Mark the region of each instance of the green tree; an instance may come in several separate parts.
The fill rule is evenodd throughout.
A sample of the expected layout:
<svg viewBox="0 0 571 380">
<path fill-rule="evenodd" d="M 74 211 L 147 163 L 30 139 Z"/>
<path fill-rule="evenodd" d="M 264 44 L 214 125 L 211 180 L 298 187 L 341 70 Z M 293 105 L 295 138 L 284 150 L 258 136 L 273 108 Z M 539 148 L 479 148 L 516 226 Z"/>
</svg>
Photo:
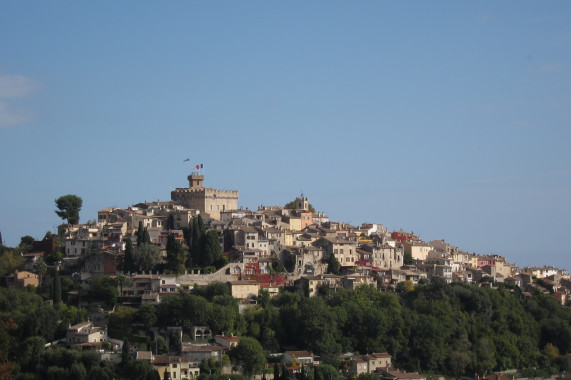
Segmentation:
<svg viewBox="0 0 571 380">
<path fill-rule="evenodd" d="M 41 287 L 43 278 L 47 272 L 48 271 L 48 267 L 44 260 L 40 260 L 37 266 L 36 270 L 39 277 L 39 287 Z"/>
<path fill-rule="evenodd" d="M 59 271 L 56 268 L 53 280 L 53 301 L 55 305 L 59 305 L 61 301 L 62 294 L 61 287 L 61 283 L 59 275 Z"/>
<path fill-rule="evenodd" d="M 0 256 L 0 276 L 7 275 L 13 273 L 17 269 L 23 268 L 24 263 L 24 258 L 20 254 L 16 254 L 13 250 L 4 250 Z"/>
<path fill-rule="evenodd" d="M 132 242 L 130 238 L 127 238 L 126 241 L 125 253 L 124 262 L 124 271 L 125 271 L 130 273 L 138 271 L 134 263 L 133 257 L 134 249 Z"/>
<path fill-rule="evenodd" d="M 203 267 L 210 266 L 217 263 L 220 264 L 222 257 L 222 250 L 220 245 L 218 233 L 214 230 L 209 230 L 204 239 L 205 241 L 201 261 L 201 266 Z"/>
<path fill-rule="evenodd" d="M 206 233 L 205 229 L 204 222 L 200 213 L 198 216 L 194 217 L 192 221 L 191 242 L 191 251 L 192 265 L 196 267 L 202 265 L 203 260 L 202 259 L 205 242 L 205 237 Z"/>
<path fill-rule="evenodd" d="M 232 350 L 231 354 L 236 360 L 242 364 L 246 376 L 250 377 L 254 374 L 262 370 L 266 364 L 266 360 L 264 355 L 262 346 L 260 344 L 256 339 L 248 337 L 241 337 L 237 347 Z"/>
<path fill-rule="evenodd" d="M 67 220 L 68 224 L 79 224 L 79 213 L 81 209 L 82 205 L 82 199 L 75 195 L 70 194 L 59 197 L 54 201 L 58 210 L 55 211 L 58 216 L 64 220 Z"/>
<path fill-rule="evenodd" d="M 167 218 L 166 222 L 166 226 L 165 226 L 167 230 L 174 230 L 175 228 L 175 222 L 174 215 L 171 213 L 170 213 Z"/>
<path fill-rule="evenodd" d="M 174 273 L 180 273 L 184 271 L 185 256 L 185 252 L 180 242 L 176 240 L 174 234 L 169 234 L 166 247 L 167 255 L 167 268 Z"/>
<path fill-rule="evenodd" d="M 414 260 L 411 253 L 407 252 L 406 252 L 403 257 L 403 264 L 406 265 L 412 265 L 414 264 Z"/>
<path fill-rule="evenodd" d="M 327 272 L 331 274 L 339 275 L 340 273 L 340 267 L 341 267 L 339 262 L 336 258 L 333 252 L 331 254 L 328 259 L 327 264 L 328 262 Z"/>
<path fill-rule="evenodd" d="M 145 243 L 145 235 L 144 233 L 145 231 L 142 220 L 141 222 L 140 220 L 138 224 L 137 237 L 137 246 L 139 246 Z"/>
<path fill-rule="evenodd" d="M 35 240 L 32 236 L 26 235 L 21 237 L 21 242 L 20 240 L 19 247 L 22 248 L 25 252 L 28 248 L 28 247 L 32 245 L 32 244 Z"/>
<path fill-rule="evenodd" d="M 289 209 L 293 210 L 297 209 L 297 204 L 295 200 L 290 202 L 289 202 L 285 205 L 284 206 L 285 209 Z M 314 207 L 309 202 L 308 207 L 308 211 L 315 213 L 316 211 Z"/>
<path fill-rule="evenodd" d="M 144 271 L 149 271 L 153 269 L 160 259 L 160 249 L 155 245 L 147 243 L 143 243 L 141 246 L 137 246 L 134 250 L 133 257 L 133 261 L 137 269 Z"/>
<path fill-rule="evenodd" d="M 122 365 L 124 365 L 131 361 L 130 348 L 130 343 L 128 339 L 125 339 L 122 347 L 121 360 Z"/>
<path fill-rule="evenodd" d="M 109 305 L 113 305 L 116 303 L 118 294 L 116 281 L 112 278 L 108 276 L 96 276 L 91 279 L 90 288 L 89 293 L 93 298 L 105 301 Z"/>
<path fill-rule="evenodd" d="M 155 306 L 151 304 L 147 303 L 143 303 L 139 308 L 136 313 L 136 317 L 139 322 L 143 324 L 148 328 L 154 326 L 157 322 L 157 311 Z"/>
<path fill-rule="evenodd" d="M 127 276 L 123 274 L 118 274 L 115 280 L 116 284 L 120 287 L 120 291 L 119 295 L 122 296 L 123 294 L 123 288 L 127 286 L 130 286 L 131 282 L 131 279 Z"/>
</svg>

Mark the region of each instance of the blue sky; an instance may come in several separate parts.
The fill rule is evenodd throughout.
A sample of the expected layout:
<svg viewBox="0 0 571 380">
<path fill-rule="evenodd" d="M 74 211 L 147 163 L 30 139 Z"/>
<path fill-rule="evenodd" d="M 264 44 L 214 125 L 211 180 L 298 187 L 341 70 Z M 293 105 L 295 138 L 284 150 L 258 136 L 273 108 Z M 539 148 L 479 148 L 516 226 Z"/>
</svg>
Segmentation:
<svg viewBox="0 0 571 380">
<path fill-rule="evenodd" d="M 62 222 L 54 212 L 56 197 L 72 193 L 84 198 L 81 222 L 96 218 L 99 208 L 126 207 L 142 201 L 169 200 L 172 188 L 185 187 L 192 164 L 204 163 L 207 186 L 240 190 L 239 205 L 255 210 L 260 204 L 283 205 L 302 192 L 332 219 L 357 224 L 364 222 L 382 223 L 390 229 L 412 230 L 425 240 L 443 239 L 469 252 L 501 254 L 520 266 L 556 265 L 571 270 L 571 149 L 571 3 L 566 1 L 534 2 L 519 1 L 439 2 L 340 1 L 142 2 L 31 2 L 9 1 L 0 3 L 0 171 L 0 231 L 6 244 L 15 246 L 25 234 L 39 238 Z"/>
</svg>

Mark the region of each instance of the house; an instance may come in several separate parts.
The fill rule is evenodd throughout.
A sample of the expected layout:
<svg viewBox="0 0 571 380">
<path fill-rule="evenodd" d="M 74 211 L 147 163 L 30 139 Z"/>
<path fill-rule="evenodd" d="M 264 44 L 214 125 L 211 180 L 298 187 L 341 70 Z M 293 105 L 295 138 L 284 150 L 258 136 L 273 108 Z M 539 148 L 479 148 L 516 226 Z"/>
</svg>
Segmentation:
<svg viewBox="0 0 571 380">
<path fill-rule="evenodd" d="M 39 287 L 39 275 L 26 271 L 18 271 L 16 270 L 13 275 L 8 278 L 8 287 L 11 288 L 21 289 L 27 287 L 25 286 L 31 285 L 35 287 Z"/>
<path fill-rule="evenodd" d="M 314 359 L 319 357 L 315 355 L 308 351 L 285 351 L 283 358 L 284 363 L 291 365 L 293 362 L 299 365 L 303 364 L 304 365 L 316 365 L 320 362 Z"/>
<path fill-rule="evenodd" d="M 101 343 L 107 341 L 107 332 L 104 328 L 96 327 L 91 321 L 87 321 L 74 325 L 69 325 L 66 331 L 66 337 L 65 339 L 68 344 L 74 345 L 78 345 L 86 343 Z"/>
<path fill-rule="evenodd" d="M 111 275 L 115 275 L 122 266 L 122 261 L 123 257 L 113 252 L 107 251 L 102 251 L 95 254 L 88 256 L 85 260 L 83 268 L 83 272 L 91 274 L 92 276 Z"/>
<path fill-rule="evenodd" d="M 220 345 L 226 348 L 227 349 L 231 349 L 237 347 L 238 343 L 239 343 L 240 337 L 232 335 L 228 336 L 227 336 L 223 334 L 219 335 L 215 336 L 215 342 Z"/>
<path fill-rule="evenodd" d="M 374 373 L 378 374 L 382 380 L 426 380 L 427 376 L 416 373 L 408 373 L 395 370 L 391 369 L 387 369 L 377 368 Z"/>
<path fill-rule="evenodd" d="M 388 353 L 374 353 L 367 355 L 361 357 L 366 360 L 368 364 L 369 372 L 370 373 L 374 372 L 377 368 L 387 368 L 391 367 L 392 363 L 392 356 Z"/>
<path fill-rule="evenodd" d="M 348 370 L 351 375 L 357 377 L 363 374 L 370 373 L 369 370 L 369 366 L 367 360 L 366 360 L 361 357 L 357 357 L 359 358 L 354 358 L 350 360 L 349 368 Z"/>
<path fill-rule="evenodd" d="M 209 359 L 220 360 L 225 350 L 225 347 L 218 344 L 191 344 L 183 343 L 181 350 L 181 356 L 187 357 L 194 361 L 199 362 L 204 359 Z"/>
<path fill-rule="evenodd" d="M 432 247 L 420 241 L 414 240 L 415 241 L 407 240 L 402 242 L 404 249 L 404 254 L 409 254 L 415 260 L 426 260 L 429 252 L 434 249 Z"/>
<path fill-rule="evenodd" d="M 260 288 L 260 283 L 255 281 L 245 280 L 240 280 L 236 281 L 231 281 L 227 283 L 230 288 L 231 294 L 235 298 L 245 300 L 250 300 L 255 298 L 258 296 Z"/>
<path fill-rule="evenodd" d="M 189 357 L 164 355 L 153 355 L 151 351 L 138 351 L 137 353 L 136 360 L 142 360 L 150 362 L 154 370 L 158 372 L 161 379 L 183 379 L 188 378 L 193 379 L 198 378 L 200 372 L 199 363 L 190 359 Z"/>
<path fill-rule="evenodd" d="M 308 296 L 312 297 L 318 294 L 318 291 L 321 286 L 326 286 L 330 289 L 337 290 L 341 285 L 341 277 L 336 275 L 330 274 L 324 274 L 317 276 L 303 276 L 294 282 L 294 285 L 297 291 L 302 294 L 308 289 Z"/>
</svg>

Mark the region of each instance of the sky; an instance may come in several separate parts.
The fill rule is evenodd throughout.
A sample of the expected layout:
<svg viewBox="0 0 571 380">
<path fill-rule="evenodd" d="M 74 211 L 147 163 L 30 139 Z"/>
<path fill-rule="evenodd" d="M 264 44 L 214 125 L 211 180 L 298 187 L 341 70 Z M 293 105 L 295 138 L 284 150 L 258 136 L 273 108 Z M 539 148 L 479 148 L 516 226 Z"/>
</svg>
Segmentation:
<svg viewBox="0 0 571 380">
<path fill-rule="evenodd" d="M 189 186 L 186 178 L 195 164 L 204 164 L 205 186 L 240 191 L 239 206 L 255 210 L 260 205 L 283 205 L 303 193 L 314 207 L 334 220 L 354 224 L 381 223 L 391 230 L 411 231 L 426 241 L 442 239 L 468 252 L 501 255 L 520 267 L 551 265 L 571 270 L 571 1 L 440 1 L 436 2 L 388 1 L 178 1 L 160 2 L 120 1 L 76 2 L 0 1 L 0 231 L 5 245 L 16 246 L 24 234 L 39 239 L 63 222 L 55 213 L 55 198 L 72 193 L 82 197 L 81 223 L 96 219 L 98 210 L 108 207 L 126 208 L 142 201 L 169 200 L 172 189 Z"/>
</svg>

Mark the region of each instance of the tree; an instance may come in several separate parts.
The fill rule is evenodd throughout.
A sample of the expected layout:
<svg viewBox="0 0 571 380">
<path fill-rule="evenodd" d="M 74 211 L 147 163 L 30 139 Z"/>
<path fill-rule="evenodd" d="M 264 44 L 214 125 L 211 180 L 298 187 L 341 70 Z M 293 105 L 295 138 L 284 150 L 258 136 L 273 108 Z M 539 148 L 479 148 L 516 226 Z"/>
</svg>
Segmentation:
<svg viewBox="0 0 571 380">
<path fill-rule="evenodd" d="M 41 287 L 43 278 L 47 272 L 48 268 L 47 264 L 42 260 L 40 260 L 37 266 L 37 273 L 39 277 L 39 287 Z"/>
<path fill-rule="evenodd" d="M 412 256 L 412 254 L 407 252 L 407 253 L 404 254 L 403 259 L 403 264 L 406 265 L 412 265 L 414 264 L 414 260 Z"/>
<path fill-rule="evenodd" d="M 122 352 L 121 357 L 122 361 L 120 362 L 124 365 L 127 364 L 130 360 L 131 359 L 130 352 L 130 344 L 128 339 L 125 339 L 122 348 Z"/>
<path fill-rule="evenodd" d="M 200 213 L 198 216 L 193 218 L 192 224 L 191 241 L 191 248 L 192 266 L 200 266 L 202 261 L 203 252 L 205 243 L 204 241 L 206 233 L 205 230 L 204 222 Z"/>
<path fill-rule="evenodd" d="M 204 247 L 202 254 L 201 266 L 204 267 L 209 266 L 215 264 L 220 264 L 222 256 L 222 250 L 220 245 L 218 233 L 214 230 L 209 230 L 204 239 L 205 240 Z"/>
<path fill-rule="evenodd" d="M 125 286 L 129 286 L 131 283 L 131 281 L 129 277 L 123 274 L 119 274 L 118 276 L 117 274 L 116 281 L 117 284 L 120 288 L 120 294 L 118 295 L 122 296 L 123 294 L 123 289 Z"/>
<path fill-rule="evenodd" d="M 293 210 L 297 209 L 297 204 L 296 200 L 289 202 L 285 205 L 284 206 L 285 209 L 289 209 Z M 315 213 L 316 211 L 314 207 L 309 203 L 308 204 L 308 211 Z"/>
<path fill-rule="evenodd" d="M 131 273 L 132 272 L 136 272 L 137 270 L 133 260 L 134 248 L 132 242 L 130 238 L 127 238 L 126 241 L 125 253 L 124 262 L 124 271 Z"/>
<path fill-rule="evenodd" d="M 142 245 L 145 241 L 145 239 L 143 223 L 142 221 L 139 221 L 138 225 L 137 236 L 137 246 L 138 246 Z"/>
<path fill-rule="evenodd" d="M 333 253 L 332 252 L 328 260 L 328 265 L 327 272 L 332 274 L 339 275 L 340 273 L 340 264 Z"/>
<path fill-rule="evenodd" d="M 69 194 L 60 197 L 55 200 L 56 206 L 59 211 L 55 210 L 56 214 L 64 220 L 67 220 L 68 224 L 79 224 L 79 213 L 81 209 L 82 205 L 82 199 L 75 195 Z"/>
<path fill-rule="evenodd" d="M 29 249 L 28 248 L 28 246 L 32 245 L 32 244 L 35 240 L 34 238 L 28 235 L 21 237 L 21 241 L 20 242 L 19 247 L 25 250 Z"/>
<path fill-rule="evenodd" d="M 248 337 L 241 337 L 237 347 L 232 350 L 232 355 L 243 365 L 244 371 L 247 376 L 251 376 L 264 368 L 266 361 L 261 344 L 256 339 Z"/>
<path fill-rule="evenodd" d="M 152 270 L 159 261 L 160 257 L 160 249 L 155 245 L 147 243 L 143 243 L 142 245 L 135 248 L 133 255 L 133 261 L 135 265 L 139 270 L 148 271 Z"/>
<path fill-rule="evenodd" d="M 17 269 L 21 268 L 24 263 L 24 259 L 22 255 L 16 254 L 11 250 L 5 250 L 0 256 L 0 276 L 2 276 L 13 273 Z"/>
<path fill-rule="evenodd" d="M 61 283 L 59 275 L 59 272 L 56 267 L 53 282 L 53 301 L 55 305 L 59 305 L 61 301 L 62 292 L 61 291 Z"/>
<path fill-rule="evenodd" d="M 167 218 L 166 223 L 166 229 L 169 230 L 174 230 L 175 228 L 175 221 L 174 216 L 171 212 Z"/>
<path fill-rule="evenodd" d="M 181 243 L 174 238 L 176 237 L 172 234 L 169 234 L 166 247 L 167 255 L 167 268 L 176 273 L 181 273 L 184 269 L 185 257 L 185 253 Z"/>
<path fill-rule="evenodd" d="M 92 297 L 103 300 L 109 305 L 113 305 L 116 303 L 118 294 L 117 285 L 114 279 L 109 276 L 96 276 L 91 279 L 90 289 L 89 292 Z"/>
</svg>

